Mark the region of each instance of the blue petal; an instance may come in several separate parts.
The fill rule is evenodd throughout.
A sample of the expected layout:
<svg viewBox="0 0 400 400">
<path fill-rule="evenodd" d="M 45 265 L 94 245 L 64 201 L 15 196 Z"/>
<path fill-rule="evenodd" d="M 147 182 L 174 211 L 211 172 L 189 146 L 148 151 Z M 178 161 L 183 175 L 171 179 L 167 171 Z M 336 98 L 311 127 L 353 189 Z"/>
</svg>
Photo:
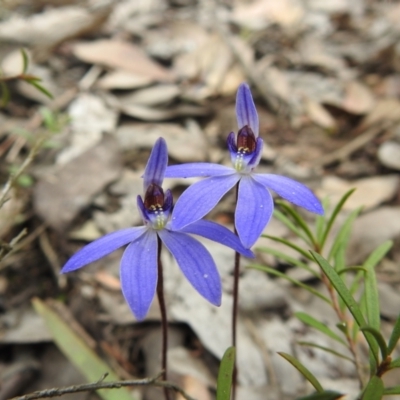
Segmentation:
<svg viewBox="0 0 400 400">
<path fill-rule="evenodd" d="M 239 185 L 238 199 L 235 214 L 235 225 L 241 241 L 246 248 L 250 248 L 256 241 L 259 238 L 270 219 L 273 212 L 273 202 L 272 197 L 268 190 L 249 176 L 242 178 Z"/>
<path fill-rule="evenodd" d="M 319 200 L 308 187 L 290 178 L 272 174 L 254 174 L 252 177 L 264 186 L 269 188 L 288 201 L 309 211 L 322 215 L 324 211 L 320 201 Z"/>
<path fill-rule="evenodd" d="M 258 137 L 259 133 L 259 123 L 258 116 L 251 92 L 249 86 L 244 83 L 239 86 L 237 93 L 236 100 L 236 115 L 239 129 L 246 125 L 248 125 L 252 130 L 255 136 Z"/>
<path fill-rule="evenodd" d="M 223 196 L 225 194 L 240 180 L 240 175 L 235 173 L 230 175 L 211 177 L 203 180 L 192 185 L 187 189 L 183 193 L 179 198 L 173 210 L 171 226 L 174 231 L 179 230 L 188 225 L 200 219 L 210 212 Z"/>
<path fill-rule="evenodd" d="M 168 166 L 165 172 L 165 177 L 170 178 L 179 178 L 200 177 L 217 176 L 228 175 L 235 171 L 230 167 L 223 166 L 218 164 L 208 163 L 187 163 L 185 164 Z"/>
<path fill-rule="evenodd" d="M 157 234 L 150 229 L 146 234 L 130 244 L 125 251 L 121 260 L 120 272 L 120 276 L 122 291 L 125 298 L 135 317 L 139 320 L 143 319 L 147 314 L 155 294 L 157 283 L 158 274 L 157 263 L 158 246 L 157 239 Z"/>
<path fill-rule="evenodd" d="M 123 246 L 133 241 L 143 235 L 148 228 L 143 227 L 135 227 L 121 230 L 108 234 L 92 242 L 73 255 L 64 266 L 61 271 L 61 273 L 67 273 L 75 270 L 95 261 L 96 261 Z"/>
<path fill-rule="evenodd" d="M 165 170 L 167 166 L 168 162 L 168 153 L 166 143 L 163 138 L 159 138 L 156 142 L 152 150 L 146 166 L 145 171 L 143 176 L 144 180 L 144 191 L 146 191 L 150 184 L 153 183 L 161 187 L 164 177 Z"/>
<path fill-rule="evenodd" d="M 230 133 L 227 138 L 227 146 L 231 156 L 234 155 L 236 156 L 237 150 L 238 152 L 236 141 L 236 135 L 234 132 L 230 132 Z"/>
<path fill-rule="evenodd" d="M 169 251 L 172 253 L 184 275 L 196 290 L 206 299 L 213 304 L 219 306 L 221 302 L 222 291 L 221 286 L 221 281 L 215 263 L 210 254 L 200 242 L 186 234 L 177 232 L 171 232 L 167 230 L 160 230 L 159 236 Z"/>
<path fill-rule="evenodd" d="M 247 257 L 254 258 L 253 252 L 245 248 L 244 248 L 237 235 L 233 233 L 225 227 L 214 222 L 205 220 L 199 220 L 194 223 L 187 226 L 181 230 L 183 232 L 198 235 L 222 244 L 227 246 L 233 249 L 243 255 Z"/>
</svg>

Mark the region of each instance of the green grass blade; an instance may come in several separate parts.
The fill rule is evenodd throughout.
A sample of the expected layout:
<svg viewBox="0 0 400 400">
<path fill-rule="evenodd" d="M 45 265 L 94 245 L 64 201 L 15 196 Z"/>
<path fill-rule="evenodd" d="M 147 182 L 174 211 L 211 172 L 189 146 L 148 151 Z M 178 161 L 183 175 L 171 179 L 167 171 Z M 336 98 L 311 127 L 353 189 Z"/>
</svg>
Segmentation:
<svg viewBox="0 0 400 400">
<path fill-rule="evenodd" d="M 391 369 L 398 368 L 400 367 L 400 358 L 396 358 L 398 359 L 393 360 L 390 364 L 389 368 Z"/>
<path fill-rule="evenodd" d="M 28 68 L 29 62 L 29 58 L 27 53 L 25 49 L 23 48 L 21 48 L 20 51 L 21 51 L 21 55 L 23 59 L 23 65 L 22 74 L 26 74 Z"/>
<path fill-rule="evenodd" d="M 393 395 L 400 394 L 400 386 L 394 386 L 396 387 L 391 387 L 384 389 L 383 395 Z"/>
<path fill-rule="evenodd" d="M 362 400 L 381 400 L 384 393 L 384 386 L 383 382 L 381 378 L 375 375 L 370 379 L 362 395 Z"/>
<path fill-rule="evenodd" d="M 53 99 L 53 95 L 46 89 L 40 84 L 38 82 L 41 80 L 39 79 L 35 79 L 29 78 L 31 79 L 25 79 L 26 82 L 33 86 L 41 92 L 51 99 Z"/>
<path fill-rule="evenodd" d="M 289 205 L 282 201 L 278 200 L 276 202 L 279 206 L 283 208 L 285 212 L 293 218 L 293 219 L 298 225 L 304 233 L 308 239 L 309 241 L 308 243 L 315 247 L 316 243 L 315 237 L 309 228 L 308 225 L 302 217 L 293 207 L 294 206 Z"/>
<path fill-rule="evenodd" d="M 286 239 L 281 238 L 274 236 L 263 234 L 262 237 L 265 238 L 284 244 L 289 247 L 296 251 L 304 257 L 310 260 L 310 261 L 314 261 L 308 252 L 303 249 L 295 244 Z"/>
<path fill-rule="evenodd" d="M 353 267 L 349 267 L 342 269 L 344 270 L 338 271 L 337 271 L 339 275 L 346 274 L 344 273 L 351 272 L 361 272 L 359 271 L 365 272 L 367 271 L 364 267 L 360 266 L 351 266 Z"/>
<path fill-rule="evenodd" d="M 303 312 L 297 312 L 293 314 L 299 319 L 299 320 L 323 333 L 329 337 L 333 339 L 346 346 L 347 346 L 346 342 L 337 334 L 324 324 L 308 314 Z"/>
<path fill-rule="evenodd" d="M 313 347 L 324 351 L 337 356 L 337 357 L 342 358 L 354 364 L 354 360 L 353 359 L 334 350 L 330 348 L 323 346 L 315 344 L 315 343 L 303 341 L 299 341 L 298 344 L 304 346 Z"/>
<path fill-rule="evenodd" d="M 317 391 L 317 392 L 321 393 L 325 392 L 322 386 L 314 375 L 298 360 L 292 356 L 286 353 L 282 352 L 278 352 L 278 354 L 284 358 L 294 366 L 305 378 L 307 380 L 312 384 Z"/>
<path fill-rule="evenodd" d="M 10 98 L 10 93 L 8 87 L 6 83 L 0 80 L 0 85 L 2 96 L 1 96 L 2 98 L 0 106 L 2 107 L 6 107 L 9 102 Z"/>
<path fill-rule="evenodd" d="M 388 349 L 385 341 L 382 335 L 379 331 L 374 328 L 370 326 L 365 326 L 367 327 L 360 327 L 360 329 L 363 333 L 365 331 L 371 333 L 374 337 L 381 351 L 382 356 L 382 360 L 386 359 L 388 355 Z"/>
<path fill-rule="evenodd" d="M 343 300 L 346 306 L 349 311 L 353 316 L 355 320 L 360 327 L 367 326 L 365 319 L 358 305 L 348 289 L 341 278 L 333 268 L 322 256 L 317 253 L 312 251 L 311 253 L 339 295 Z M 373 356 L 377 365 L 379 364 L 378 347 L 377 343 L 371 333 L 364 331 L 363 333 Z"/>
<path fill-rule="evenodd" d="M 44 319 L 48 328 L 51 333 L 55 343 L 61 351 L 70 361 L 86 378 L 88 382 L 97 382 L 106 372 L 108 375 L 103 382 L 112 381 L 116 381 L 120 379 L 103 360 L 90 348 L 86 344 L 68 325 L 58 314 L 42 301 L 35 297 L 32 301 L 35 311 Z M 105 400 L 132 400 L 133 398 L 126 388 L 121 388 L 117 390 L 98 390 L 97 393 Z"/>
<path fill-rule="evenodd" d="M 388 343 L 388 351 L 390 355 L 393 351 L 400 337 L 400 315 L 399 315 L 396 321 L 392 332 Z"/>
<path fill-rule="evenodd" d="M 320 243 L 320 249 L 322 250 L 324 246 L 328 236 L 335 221 L 337 216 L 342 209 L 344 205 L 347 200 L 352 194 L 356 189 L 355 188 L 350 190 L 346 193 L 344 195 L 340 200 L 334 209 L 331 216 L 328 221 Z"/>
<path fill-rule="evenodd" d="M 270 254 L 290 264 L 298 267 L 303 269 L 307 271 L 317 278 L 320 279 L 320 277 L 319 273 L 311 268 L 306 264 L 301 261 L 282 252 L 268 247 L 259 247 L 254 250 Z"/>
<path fill-rule="evenodd" d="M 235 363 L 235 347 L 229 347 L 225 352 L 222 358 L 218 374 L 217 383 L 217 387 L 216 400 L 230 400 L 233 374 Z"/>
<path fill-rule="evenodd" d="M 316 238 L 319 244 L 321 244 L 327 221 L 327 213 L 330 207 L 330 201 L 329 197 L 325 197 L 322 201 L 322 206 L 324 211 L 324 215 L 317 215 L 315 221 L 315 226 Z"/>
<path fill-rule="evenodd" d="M 293 284 L 298 286 L 308 291 L 326 302 L 331 305 L 331 302 L 329 298 L 325 296 L 317 290 L 310 286 L 300 281 L 290 277 L 287 275 L 273 268 L 267 266 L 256 264 L 252 264 L 248 267 L 263 271 L 279 277 L 285 279 Z"/>
<path fill-rule="evenodd" d="M 303 397 L 295 399 L 297 400 L 336 400 L 342 398 L 344 395 L 338 392 L 328 390 L 320 393 L 316 393 Z"/>
<path fill-rule="evenodd" d="M 390 249 L 393 243 L 390 241 L 384 243 L 374 250 L 365 262 L 363 266 L 367 271 L 365 275 L 364 283 L 365 287 L 365 297 L 367 309 L 367 313 L 368 325 L 374 328 L 379 331 L 380 329 L 380 314 L 379 297 L 377 285 L 377 281 L 375 271 L 375 267 L 382 259 Z"/>
<path fill-rule="evenodd" d="M 349 238 L 354 220 L 355 220 L 361 211 L 362 207 L 359 207 L 350 213 L 343 224 L 338 232 L 330 250 L 327 260 L 331 261 L 335 256 L 339 249 L 344 246 L 346 248 L 349 241 Z"/>
<path fill-rule="evenodd" d="M 299 229 L 287 216 L 275 208 L 273 214 L 276 219 L 277 219 L 281 222 L 287 227 L 297 236 L 301 238 L 306 243 L 312 247 L 312 243 L 310 243 L 308 238 L 304 233 L 304 232 Z"/>
</svg>

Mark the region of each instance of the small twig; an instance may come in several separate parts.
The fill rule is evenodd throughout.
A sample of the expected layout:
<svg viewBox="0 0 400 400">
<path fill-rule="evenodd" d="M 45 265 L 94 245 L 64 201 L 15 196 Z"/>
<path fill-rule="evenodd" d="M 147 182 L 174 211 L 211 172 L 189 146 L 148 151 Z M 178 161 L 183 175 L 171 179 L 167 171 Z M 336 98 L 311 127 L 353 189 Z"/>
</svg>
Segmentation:
<svg viewBox="0 0 400 400">
<path fill-rule="evenodd" d="M 321 167 L 327 166 L 335 162 L 341 161 L 349 157 L 353 153 L 363 147 L 367 144 L 382 132 L 388 129 L 395 124 L 395 121 L 388 121 L 378 125 L 374 125 L 368 129 L 351 141 L 346 144 L 342 147 L 337 150 L 330 153 L 320 158 L 321 159 L 313 160 L 312 162 L 314 166 Z"/>
<path fill-rule="evenodd" d="M 15 173 L 10 175 L 0 194 L 0 208 L 3 206 L 7 199 L 7 196 L 12 187 L 16 184 L 18 179 L 33 161 L 37 154 L 42 144 L 46 137 L 41 137 L 43 138 L 38 139 L 34 146 L 31 149 L 28 155 L 22 164 Z"/>
<path fill-rule="evenodd" d="M 67 284 L 67 278 L 65 274 L 60 274 L 61 266 L 58 256 L 56 252 L 53 248 L 51 244 L 50 240 L 45 230 L 39 235 L 39 244 L 45 256 L 51 267 L 54 277 L 58 284 L 59 288 L 64 289 Z"/>
<path fill-rule="evenodd" d="M 8 258 L 4 258 L 5 256 L 10 257 L 11 254 L 16 252 L 27 245 L 35 240 L 46 228 L 46 224 L 42 224 L 26 237 L 24 240 L 19 240 L 24 237 L 27 233 L 26 228 L 19 234 L 14 238 L 12 240 L 8 245 L 12 247 L 10 252 L 3 255 L 4 261 L 0 256 L 0 260 L 2 263 L 0 266 L 0 271 L 1 271 L 11 265 L 12 265 L 12 262 L 8 262 L 9 260 Z"/>
<path fill-rule="evenodd" d="M 156 377 L 134 380 L 130 380 L 110 382 L 103 382 L 102 379 L 98 382 L 70 386 L 66 387 L 46 389 L 10 399 L 11 400 L 31 400 L 43 398 L 48 398 L 62 396 L 66 394 L 91 391 L 103 389 L 117 389 L 122 387 L 137 386 L 153 386 L 167 388 L 179 393 L 187 400 L 196 400 L 190 396 L 182 389 L 174 383 L 166 381 L 161 381 L 157 380 L 165 373 L 162 370 Z"/>
</svg>

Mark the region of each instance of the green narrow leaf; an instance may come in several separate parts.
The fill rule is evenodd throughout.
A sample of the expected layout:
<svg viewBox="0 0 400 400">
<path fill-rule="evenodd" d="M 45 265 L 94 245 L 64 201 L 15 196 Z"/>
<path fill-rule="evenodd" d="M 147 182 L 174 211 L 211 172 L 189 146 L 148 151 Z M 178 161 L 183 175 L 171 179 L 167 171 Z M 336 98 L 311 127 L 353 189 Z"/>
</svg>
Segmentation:
<svg viewBox="0 0 400 400">
<path fill-rule="evenodd" d="M 339 295 L 343 300 L 345 302 L 346 306 L 352 315 L 359 326 L 367 326 L 365 319 L 358 305 L 340 277 L 330 264 L 320 255 L 312 250 L 311 253 Z M 379 363 L 378 346 L 373 336 L 369 332 L 365 331 L 363 333 L 368 344 L 372 354 L 375 360 L 376 365 L 371 365 L 371 370 L 374 371 Z"/>
<path fill-rule="evenodd" d="M 10 93 L 6 83 L 0 80 L 0 85 L 2 94 L 1 107 L 5 107 L 9 103 L 10 97 Z"/>
<path fill-rule="evenodd" d="M 348 198 L 349 198 L 356 189 L 354 188 L 345 193 L 344 195 L 340 200 L 334 209 L 331 216 L 328 221 L 326 227 L 325 231 L 324 231 L 320 245 L 320 249 L 322 250 L 325 244 L 326 240 L 335 221 L 337 216 L 343 207 Z"/>
<path fill-rule="evenodd" d="M 388 351 L 390 355 L 393 351 L 400 337 L 400 315 L 399 315 L 396 321 L 392 332 L 388 343 Z"/>
<path fill-rule="evenodd" d="M 26 74 L 28 68 L 29 62 L 29 58 L 27 53 L 26 52 L 24 48 L 22 48 L 20 49 L 23 60 L 23 65 L 22 74 Z"/>
<path fill-rule="evenodd" d="M 317 215 L 315 221 L 315 227 L 316 237 L 319 244 L 321 244 L 323 235 L 326 227 L 327 219 L 327 213 L 330 207 L 330 199 L 327 195 L 322 201 L 322 206 L 324 211 L 324 215 Z"/>
<path fill-rule="evenodd" d="M 108 372 L 108 376 L 104 380 L 105 382 L 110 381 L 116 381 L 120 379 L 103 360 L 90 348 L 86 344 L 68 325 L 59 315 L 43 302 L 36 297 L 32 302 L 36 312 L 44 319 L 48 328 L 51 333 L 55 343 L 61 351 L 71 362 L 86 378 L 90 382 L 97 382 L 104 374 Z M 105 400 L 132 400 L 132 397 L 126 388 L 121 388 L 117 390 L 100 390 L 96 392 Z"/>
<path fill-rule="evenodd" d="M 36 88 L 41 92 L 51 99 L 53 99 L 53 95 L 46 89 L 41 85 L 37 82 L 41 80 L 39 79 L 35 79 L 29 78 L 31 79 L 25 79 L 25 81 Z"/>
<path fill-rule="evenodd" d="M 394 386 L 396 387 L 391 387 L 384 389 L 383 395 L 393 395 L 400 394 L 400 386 Z"/>
<path fill-rule="evenodd" d="M 312 246 L 316 246 L 316 241 L 314 236 L 310 229 L 309 229 L 308 225 L 299 213 L 291 206 L 280 200 L 278 200 L 275 202 L 284 209 L 294 220 L 299 226 L 305 234 L 309 240 L 309 242 Z"/>
<path fill-rule="evenodd" d="M 374 337 L 381 351 L 382 356 L 382 360 L 386 360 L 386 359 L 388 355 L 388 349 L 385 340 L 380 332 L 376 329 L 370 326 L 367 326 L 363 327 L 359 327 L 362 332 L 367 331 L 365 332 L 370 332 Z"/>
<path fill-rule="evenodd" d="M 350 272 L 366 272 L 366 269 L 364 267 L 360 266 L 351 266 L 353 267 L 348 267 L 341 270 L 342 271 L 337 271 L 339 275 L 341 275 Z"/>
<path fill-rule="evenodd" d="M 347 346 L 346 342 L 338 335 L 334 332 L 328 327 L 324 324 L 317 320 L 313 317 L 306 313 L 302 312 L 297 312 L 293 314 L 299 319 L 299 320 L 323 333 L 329 337 L 333 339 L 346 346 Z"/>
<path fill-rule="evenodd" d="M 311 268 L 306 264 L 301 261 L 282 252 L 272 248 L 266 247 L 259 247 L 261 248 L 257 248 L 254 250 L 270 254 L 288 263 L 301 268 L 307 271 L 317 278 L 320 279 L 320 274 L 316 271 Z"/>
<path fill-rule="evenodd" d="M 218 374 L 217 383 L 217 387 L 216 400 L 230 400 L 232 383 L 233 374 L 235 363 L 235 348 L 230 346 L 225 352 L 222 358 Z"/>
<path fill-rule="evenodd" d="M 310 260 L 311 261 L 313 261 L 313 259 L 311 258 L 309 253 L 300 247 L 286 239 L 280 238 L 278 237 L 265 234 L 263 234 L 262 237 L 267 238 L 280 243 L 284 244 L 289 247 L 301 254 L 304 257 Z"/>
<path fill-rule="evenodd" d="M 317 392 L 321 393 L 325 392 L 322 386 L 314 375 L 298 360 L 292 356 L 286 353 L 282 352 L 278 352 L 278 354 L 284 358 L 289 362 L 308 380 L 314 387 L 317 391 Z"/>
<path fill-rule="evenodd" d="M 304 232 L 299 229 L 288 217 L 278 210 L 276 209 L 275 208 L 273 213 L 274 217 L 280 221 L 287 227 L 297 236 L 302 239 L 303 239 L 303 241 L 310 245 L 308 238 L 304 233 Z"/>
<path fill-rule="evenodd" d="M 384 386 L 383 382 L 381 378 L 375 375 L 370 379 L 362 395 L 362 400 L 381 400 L 384 393 Z"/>
<path fill-rule="evenodd" d="M 316 344 L 311 342 L 299 341 L 298 344 L 304 346 L 313 347 L 319 349 L 337 356 L 346 360 L 349 361 L 354 364 L 354 360 L 353 359 L 334 350 L 330 348 Z"/>
<path fill-rule="evenodd" d="M 374 328 L 379 331 L 380 329 L 380 307 L 378 290 L 377 285 L 377 281 L 375 271 L 375 267 L 382 259 L 390 249 L 393 243 L 390 241 L 384 243 L 374 250 L 362 266 L 368 271 L 365 275 L 365 297 L 367 309 L 367 313 L 368 325 Z"/>
<path fill-rule="evenodd" d="M 316 393 L 303 397 L 295 399 L 297 400 L 336 400 L 341 398 L 346 395 L 344 395 L 338 392 L 328 390 L 320 393 Z"/>
<path fill-rule="evenodd" d="M 398 358 L 394 360 L 390 363 L 390 367 L 389 367 L 390 369 L 399 368 L 400 366 L 400 358 Z"/>
<path fill-rule="evenodd" d="M 323 300 L 329 304 L 331 304 L 331 302 L 329 298 L 325 296 L 317 290 L 310 286 L 300 281 L 290 277 L 287 275 L 273 268 L 267 266 L 256 264 L 252 264 L 248 267 L 263 271 L 279 277 L 284 279 L 306 290 Z"/>
<path fill-rule="evenodd" d="M 338 250 L 343 246 L 346 248 L 349 241 L 349 238 L 354 220 L 355 220 L 361 211 L 362 207 L 359 207 L 350 213 L 348 217 L 345 220 L 336 236 L 331 248 L 327 259 L 330 261 L 334 258 Z"/>
</svg>

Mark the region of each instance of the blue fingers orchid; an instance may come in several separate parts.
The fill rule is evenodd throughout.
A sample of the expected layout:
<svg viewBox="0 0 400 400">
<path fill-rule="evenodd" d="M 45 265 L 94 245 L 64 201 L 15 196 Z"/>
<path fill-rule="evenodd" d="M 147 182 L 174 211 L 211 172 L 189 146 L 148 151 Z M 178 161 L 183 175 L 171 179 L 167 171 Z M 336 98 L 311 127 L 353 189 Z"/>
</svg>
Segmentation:
<svg viewBox="0 0 400 400">
<path fill-rule="evenodd" d="M 258 116 L 248 84 L 241 84 L 237 92 L 236 105 L 236 114 L 239 130 L 237 136 L 232 132 L 228 135 L 227 144 L 231 157 L 232 167 L 209 163 L 193 163 L 171 166 L 166 169 L 165 177 L 209 177 L 192 185 L 181 195 L 175 206 L 175 210 L 179 218 L 172 218 L 172 229 L 181 229 L 206 215 L 232 187 L 238 184 L 238 195 L 235 216 L 235 227 L 244 246 L 250 248 L 260 236 L 271 217 L 274 205 L 269 189 L 294 204 L 302 207 L 309 211 L 319 214 L 323 214 L 323 209 L 320 202 L 308 187 L 290 178 L 272 174 L 259 174 L 254 171 L 260 161 L 263 147 L 263 141 L 259 136 L 259 127 Z"/>
<path fill-rule="evenodd" d="M 183 273 L 195 289 L 204 297 L 214 305 L 220 305 L 221 299 L 221 281 L 215 264 L 210 254 L 202 244 L 190 235 L 193 234 L 202 236 L 230 247 L 244 255 L 249 257 L 253 256 L 252 252 L 244 248 L 236 236 L 226 228 L 210 221 L 199 220 L 192 224 L 185 224 L 184 229 L 174 229 L 169 220 L 173 207 L 172 195 L 170 190 L 163 191 L 162 184 L 168 160 L 168 154 L 165 141 L 161 137 L 156 143 L 149 158 L 144 175 L 144 200 L 138 195 L 137 203 L 145 226 L 134 227 L 117 231 L 104 236 L 85 246 L 68 260 L 61 272 L 66 273 L 76 270 L 105 256 L 124 245 L 128 245 L 122 256 L 120 267 L 120 276 L 122 291 L 125 298 L 132 311 L 138 320 L 144 319 L 148 311 L 155 294 L 158 276 L 157 268 L 160 240 L 174 257 Z M 179 216 L 174 209 L 173 216 L 179 222 Z"/>
</svg>

